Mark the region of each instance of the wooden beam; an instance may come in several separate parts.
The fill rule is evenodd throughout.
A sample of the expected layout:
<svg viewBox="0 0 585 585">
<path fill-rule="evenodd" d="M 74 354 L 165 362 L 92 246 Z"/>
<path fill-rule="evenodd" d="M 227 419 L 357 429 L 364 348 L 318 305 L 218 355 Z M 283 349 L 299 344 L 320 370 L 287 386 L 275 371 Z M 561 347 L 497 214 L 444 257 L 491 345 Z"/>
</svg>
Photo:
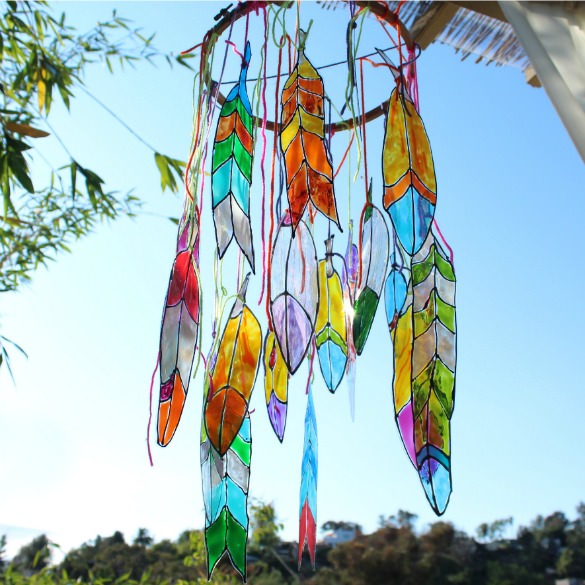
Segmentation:
<svg viewBox="0 0 585 585">
<path fill-rule="evenodd" d="M 439 36 L 454 16 L 459 7 L 450 2 L 433 2 L 429 10 L 415 21 L 410 28 L 410 31 L 414 41 L 424 50 Z"/>
<path fill-rule="evenodd" d="M 476 1 L 472 0 L 452 0 L 452 3 L 458 7 L 467 9 L 507 23 L 507 21 L 497 1 L 486 1 L 480 0 Z"/>
<path fill-rule="evenodd" d="M 528 65 L 528 66 L 524 71 L 525 78 L 527 83 L 533 87 L 543 87 L 532 65 Z"/>
</svg>

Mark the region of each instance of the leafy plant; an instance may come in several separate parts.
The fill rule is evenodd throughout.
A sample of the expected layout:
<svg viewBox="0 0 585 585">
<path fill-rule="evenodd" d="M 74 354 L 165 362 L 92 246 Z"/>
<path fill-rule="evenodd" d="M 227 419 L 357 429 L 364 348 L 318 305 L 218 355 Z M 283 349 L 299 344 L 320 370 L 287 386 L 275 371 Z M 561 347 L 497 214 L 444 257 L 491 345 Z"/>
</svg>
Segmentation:
<svg viewBox="0 0 585 585">
<path fill-rule="evenodd" d="M 140 209 L 140 201 L 131 193 L 120 193 L 106 189 L 104 179 L 73 156 L 63 144 L 68 158 L 61 167 L 50 171 L 44 184 L 33 184 L 31 165 L 36 159 L 35 141 L 42 140 L 55 131 L 49 124 L 53 104 L 58 97 L 69 108 L 77 90 L 85 91 L 84 76 L 87 66 L 102 61 L 112 72 L 116 64 L 133 66 L 138 62 L 153 62 L 155 58 L 164 58 L 169 64 L 173 62 L 172 56 L 160 53 L 153 45 L 153 35 L 145 36 L 114 11 L 110 19 L 96 24 L 89 32 L 81 33 L 67 23 L 65 14 L 56 17 L 45 0 L 29 0 L 21 2 L 9 1 L 1 5 L 4 11 L 0 19 L 0 292 L 16 290 L 21 283 L 29 279 L 33 271 L 61 251 L 67 251 L 71 242 L 91 232 L 98 222 L 115 219 L 121 215 L 132 216 Z M 184 168 L 183 162 L 159 153 L 147 144 L 153 150 L 160 175 L 162 189 L 178 190 Z M 176 61 L 187 66 L 186 57 L 177 57 Z"/>
</svg>

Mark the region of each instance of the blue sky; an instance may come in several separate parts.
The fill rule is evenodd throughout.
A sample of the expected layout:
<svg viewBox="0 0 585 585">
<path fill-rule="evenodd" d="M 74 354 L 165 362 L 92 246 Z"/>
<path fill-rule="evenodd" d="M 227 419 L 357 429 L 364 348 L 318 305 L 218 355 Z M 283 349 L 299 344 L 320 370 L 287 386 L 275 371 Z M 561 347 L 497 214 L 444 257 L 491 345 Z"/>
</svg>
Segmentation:
<svg viewBox="0 0 585 585">
<path fill-rule="evenodd" d="M 421 113 L 433 147 L 438 186 L 437 220 L 454 253 L 457 278 L 458 365 L 456 403 L 452 426 L 454 491 L 444 519 L 471 533 L 482 522 L 513 516 L 516 527 L 558 509 L 572 516 L 585 491 L 581 414 L 585 408 L 585 386 L 579 372 L 585 316 L 581 308 L 585 168 L 544 91 L 527 86 L 520 70 L 461 61 L 452 48 L 432 45 L 418 60 Z M 193 381 L 181 424 L 170 446 L 162 450 L 153 443 L 155 466 L 149 467 L 145 443 L 150 378 L 156 360 L 162 303 L 174 254 L 175 228 L 166 217 L 180 215 L 183 196 L 162 195 L 152 153 L 80 91 L 69 114 L 57 106 L 52 124 L 77 159 L 100 174 L 112 190 L 133 190 L 146 202 L 139 218 L 105 225 L 35 275 L 31 284 L 1 299 L 1 332 L 27 349 L 28 361 L 14 355 L 15 387 L 4 371 L 0 375 L 0 458 L 3 476 L 0 489 L 0 532 L 8 535 L 9 553 L 43 531 L 65 549 L 120 529 L 130 540 L 140 526 L 150 529 L 156 538 L 175 538 L 184 529 L 204 526 L 199 467 L 201 374 Z M 318 523 L 348 519 L 374 531 L 378 517 L 404 509 L 419 515 L 420 529 L 435 519 L 403 448 L 393 421 L 391 396 L 392 350 L 383 313 L 379 312 L 357 371 L 356 420 L 352 424 L 345 383 L 333 397 L 318 378 L 313 390 L 319 431 Z M 193 113 L 192 75 L 186 69 L 161 66 L 119 70 L 112 76 L 99 64 L 87 72 L 88 89 L 160 151 L 185 161 L 190 147 Z M 289 416 L 283 445 L 278 444 L 268 420 L 259 379 L 252 399 L 253 448 L 251 497 L 274 503 L 287 539 L 296 539 L 306 367 L 302 366 L 289 391 Z M 117 3 L 118 12 L 156 35 L 157 47 L 177 53 L 199 42 L 223 3 L 131 3 Z M 345 15 L 341 10 L 324 12 L 314 2 L 302 2 L 302 19 L 315 18 L 306 52 L 316 67 L 343 59 L 345 52 Z M 208 351 L 214 285 L 211 270 L 214 242 L 208 194 L 202 227 L 203 351 Z M 108 16 L 114 3 L 54 3 L 83 29 Z M 372 107 L 387 97 L 393 86 L 388 72 L 368 69 L 365 99 Z M 382 122 L 368 126 L 369 170 L 380 202 L 381 173 L 378 148 Z M 323 71 L 327 92 L 340 103 L 346 74 L 342 67 Z M 251 17 L 252 75 L 260 67 L 261 18 Z M 350 180 L 344 168 L 338 178 L 336 198 L 346 223 Z M 372 21 L 361 54 L 388 44 Z M 350 188 L 352 217 L 358 217 L 364 198 L 362 177 Z M 57 144 L 47 139 L 43 152 L 55 165 L 67 159 Z M 252 221 L 260 222 L 260 182 L 253 187 Z M 347 135 L 333 138 L 334 167 L 347 146 Z M 228 285 L 237 259 L 231 247 L 223 266 Z M 226 77 L 235 79 L 239 63 L 230 49 Z M 258 277 L 251 283 L 249 299 L 259 298 Z M 345 249 L 346 233 L 335 236 L 339 252 Z M 240 45 L 244 34 L 237 28 L 233 39 Z M 286 26 L 294 28 L 293 10 Z M 324 248 L 317 236 L 318 255 Z"/>
</svg>

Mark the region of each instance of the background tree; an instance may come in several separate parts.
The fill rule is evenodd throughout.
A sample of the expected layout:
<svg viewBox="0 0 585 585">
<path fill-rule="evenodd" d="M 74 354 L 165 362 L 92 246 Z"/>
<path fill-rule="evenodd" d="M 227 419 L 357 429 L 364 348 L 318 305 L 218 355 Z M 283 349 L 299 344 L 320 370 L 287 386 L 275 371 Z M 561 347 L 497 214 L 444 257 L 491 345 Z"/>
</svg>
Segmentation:
<svg viewBox="0 0 585 585">
<path fill-rule="evenodd" d="M 513 517 L 508 517 L 508 518 L 496 520 L 490 523 L 482 523 L 476 530 L 477 537 L 482 541 L 494 541 L 502 538 L 508 529 L 513 523 Z"/>
<path fill-rule="evenodd" d="M 1 535 L 0 538 L 0 573 L 3 571 L 6 564 L 5 554 L 6 552 L 6 535 Z"/>
<path fill-rule="evenodd" d="M 287 545 L 286 550 L 281 547 L 281 540 L 278 534 L 284 526 L 278 521 L 276 512 L 272 503 L 254 502 L 250 508 L 250 516 L 251 534 L 248 547 L 248 556 L 251 561 L 250 574 L 254 582 L 260 585 L 270 585 L 278 583 L 284 583 L 299 579 Z"/>
<path fill-rule="evenodd" d="M 139 528 L 136 536 L 133 541 L 133 544 L 138 546 L 147 547 L 153 543 L 153 539 L 149 532 L 146 528 Z"/>
<path fill-rule="evenodd" d="M 408 513 L 391 517 L 395 519 L 372 534 L 358 534 L 353 540 L 332 547 L 317 543 L 317 571 L 313 572 L 308 562 L 297 572 L 296 543 L 283 543 L 279 536 L 280 524 L 272 504 L 255 503 L 251 512 L 251 535 L 248 550 L 248 573 L 250 582 L 256 585 L 275 585 L 305 581 L 313 585 L 439 585 L 449 584 L 472 585 L 552 585 L 561 577 L 585 578 L 585 505 L 579 504 L 577 518 L 571 521 L 559 512 L 536 518 L 529 526 L 519 529 L 518 537 L 481 542 L 456 529 L 451 523 L 439 521 L 416 533 L 411 522 L 399 522 L 395 518 L 412 518 Z M 45 537 L 39 537 L 21 550 L 18 558 L 8 569 L 4 581 L 13 585 L 66 585 L 75 580 L 84 585 L 102 585 L 106 582 L 116 585 L 204 585 L 208 582 L 204 532 L 200 530 L 185 530 L 175 541 L 165 540 L 144 545 L 151 537 L 146 529 L 140 529 L 132 544 L 127 543 L 119 530 L 109 537 L 100 537 L 69 552 L 60 566 L 39 572 L 38 558 L 48 560 L 44 553 L 50 544 Z M 213 582 L 220 585 L 237 585 L 240 581 L 225 558 L 214 571 Z M 354 526 L 354 523 L 331 521 L 324 524 L 331 527 Z M 32 566 L 36 572 L 31 578 L 14 571 L 32 572 Z M 549 548 L 549 543 L 554 539 L 565 544 Z"/>
<path fill-rule="evenodd" d="M 25 572 L 38 572 L 48 566 L 51 557 L 50 542 L 46 535 L 43 534 L 35 538 L 29 543 L 20 548 L 20 549 L 12 561 L 12 564 L 17 570 Z"/>
<path fill-rule="evenodd" d="M 565 545 L 559 556 L 556 567 L 560 577 L 585 577 L 585 503 L 580 503 L 577 507 L 577 518 L 568 525 L 565 530 Z"/>
<path fill-rule="evenodd" d="M 276 512 L 272 503 L 267 504 L 260 502 L 253 502 L 250 508 L 251 523 L 252 527 L 250 545 L 253 548 L 267 548 L 276 546 L 280 541 L 278 534 L 283 527 L 277 520 Z"/>
</svg>

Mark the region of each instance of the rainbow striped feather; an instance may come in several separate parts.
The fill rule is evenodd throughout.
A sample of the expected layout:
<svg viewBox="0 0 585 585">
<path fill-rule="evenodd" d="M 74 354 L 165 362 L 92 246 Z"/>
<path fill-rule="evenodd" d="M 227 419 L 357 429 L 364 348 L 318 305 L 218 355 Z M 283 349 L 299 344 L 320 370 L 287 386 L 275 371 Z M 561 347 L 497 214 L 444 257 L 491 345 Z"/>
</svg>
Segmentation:
<svg viewBox="0 0 585 585">
<path fill-rule="evenodd" d="M 231 241 L 234 237 L 249 263 L 253 272 L 255 263 L 250 215 L 250 190 L 254 147 L 253 142 L 253 115 L 246 88 L 246 78 L 251 56 L 250 43 L 247 42 L 239 80 L 229 93 L 221 109 L 213 148 L 212 165 L 212 205 L 218 251 L 220 258 L 224 255 Z"/>
<path fill-rule="evenodd" d="M 410 268 L 406 266 L 403 255 L 398 252 L 401 264 L 396 263 L 397 254 L 393 253 L 390 258 L 391 269 L 388 275 L 384 289 L 385 295 L 385 309 L 390 332 L 395 329 L 398 320 L 403 311 L 409 295 L 410 273 Z"/>
<path fill-rule="evenodd" d="M 172 439 L 179 423 L 188 392 L 194 358 L 197 348 L 200 318 L 200 290 L 197 266 L 196 239 L 197 227 L 193 221 L 185 221 L 180 227 L 176 255 L 171 272 L 162 319 L 159 349 L 160 377 L 160 386 L 157 430 L 157 443 L 165 447 Z"/>
<path fill-rule="evenodd" d="M 333 172 L 325 137 L 324 94 L 323 80 L 307 58 L 302 47 L 298 53 L 297 62 L 283 88 L 281 99 L 282 107 L 280 141 L 284 158 L 287 192 L 292 222 L 295 228 L 303 216 L 309 202 L 329 219 L 340 226 L 337 211 L 334 191 Z M 299 30 L 300 44 L 304 48 L 306 32 Z"/>
<path fill-rule="evenodd" d="M 211 374 L 209 391 L 204 407 L 205 424 L 210 440 L 221 456 L 225 454 L 235 438 L 244 419 L 248 412 L 249 403 L 255 382 L 262 348 L 262 336 L 260 324 L 244 300 L 249 280 L 249 273 L 241 286 L 220 340 L 216 358 Z"/>
<path fill-rule="evenodd" d="M 384 285 L 389 253 L 389 232 L 381 212 L 373 204 L 366 203 L 363 223 L 360 227 L 361 256 L 360 260 L 361 272 L 360 287 L 355 303 L 355 312 L 353 324 L 353 340 L 358 356 L 362 353 L 372 325 Z"/>
<path fill-rule="evenodd" d="M 252 445 L 250 418 L 246 415 L 237 436 L 224 456 L 220 455 L 210 442 L 203 427 L 203 432 L 200 452 L 205 513 L 205 544 L 207 552 L 208 579 L 211 579 L 214 569 L 222 557 L 226 555 L 245 583 L 246 579 L 246 552 L 248 529 L 247 503 Z"/>
<path fill-rule="evenodd" d="M 300 220 L 294 232 L 290 214 L 286 214 L 281 223 L 277 232 L 272 249 L 270 279 L 270 312 L 275 334 L 284 360 L 290 373 L 294 374 L 304 359 L 313 335 L 319 302 L 319 291 L 316 250 L 312 236 L 304 221 Z"/>
<path fill-rule="evenodd" d="M 386 281 L 385 290 L 385 302 L 388 325 L 393 344 L 393 392 L 395 421 L 402 441 L 406 451 L 413 465 L 417 468 L 414 440 L 413 400 L 412 395 L 412 361 L 413 339 L 412 312 L 412 284 L 409 273 L 405 266 L 400 267 L 393 262 L 391 270 Z"/>
<path fill-rule="evenodd" d="M 399 240 L 406 251 L 411 256 L 417 253 L 427 238 L 434 215 L 436 203 L 436 182 L 433 158 L 428 137 L 423 123 L 413 103 L 402 90 L 400 82 L 391 95 L 388 108 L 382 161 L 384 181 L 384 207 L 390 215 Z"/>
<path fill-rule="evenodd" d="M 265 396 L 268 413 L 272 428 L 280 441 L 283 441 L 286 423 L 288 396 L 288 385 L 289 373 L 273 331 L 269 331 L 266 337 L 264 347 L 265 389 Z"/>
<path fill-rule="evenodd" d="M 431 232 L 418 254 L 413 259 L 412 270 L 413 299 L 412 304 L 413 318 L 412 384 L 415 452 L 419 475 L 428 500 L 435 512 L 439 515 L 445 511 L 451 494 L 451 451 L 450 420 L 453 413 L 455 385 L 456 350 L 455 275 L 451 262 Z"/>
<path fill-rule="evenodd" d="M 345 313 L 343 303 L 343 293 L 339 276 L 335 270 L 331 261 L 332 247 L 332 239 L 326 241 L 327 249 L 327 258 L 319 262 L 319 275 L 320 303 L 315 328 L 315 339 L 320 368 L 327 387 L 330 392 L 335 392 L 343 377 L 348 357 L 347 333 Z"/>
<path fill-rule="evenodd" d="M 306 543 L 313 568 L 315 568 L 317 507 L 318 459 L 318 447 L 317 426 L 312 394 L 312 390 L 310 386 L 307 402 L 307 406 L 305 418 L 305 426 L 303 456 L 301 468 L 300 507 L 298 560 L 299 569 L 301 564 L 303 551 Z"/>
<path fill-rule="evenodd" d="M 359 267 L 359 259 L 358 248 L 353 242 L 353 221 L 350 219 L 349 228 L 348 243 L 345 256 L 345 268 L 342 280 L 346 326 L 347 332 L 352 332 L 354 324 L 354 312 L 353 307 L 357 283 Z M 356 376 L 356 350 L 353 339 L 353 335 L 347 334 L 347 361 L 344 374 L 348 391 L 351 420 L 355 422 L 355 398 Z"/>
</svg>

